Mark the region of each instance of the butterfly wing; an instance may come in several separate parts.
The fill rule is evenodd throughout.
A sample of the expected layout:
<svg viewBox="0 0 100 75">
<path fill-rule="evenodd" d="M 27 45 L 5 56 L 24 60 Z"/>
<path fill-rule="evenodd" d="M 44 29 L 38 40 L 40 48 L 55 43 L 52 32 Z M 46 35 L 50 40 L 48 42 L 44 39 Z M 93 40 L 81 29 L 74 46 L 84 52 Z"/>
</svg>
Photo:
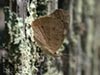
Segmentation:
<svg viewBox="0 0 100 75">
<path fill-rule="evenodd" d="M 69 23 L 70 19 L 69 16 L 70 18 L 69 13 L 69 12 L 62 9 L 58 9 L 56 10 L 48 16 L 55 17 L 57 19 L 58 19 L 62 22 L 65 27 L 66 30 L 68 30 Z"/>
<path fill-rule="evenodd" d="M 41 29 L 41 24 L 38 18 L 37 20 L 36 20 L 32 22 L 32 26 L 34 33 L 34 38 L 36 42 L 37 40 L 38 45 L 42 46 L 40 45 L 43 45 L 41 44 L 46 45 L 46 41 L 44 37 L 44 33 L 42 27 Z"/>
<path fill-rule="evenodd" d="M 38 40 L 42 45 L 40 45 L 45 47 L 43 48 L 47 48 L 47 51 L 48 49 L 51 53 L 55 53 L 61 45 L 64 39 L 64 27 L 63 23 L 59 20 L 56 19 L 56 18 L 45 16 L 47 17 L 43 17 L 38 19 L 34 21 L 33 22 L 32 27 L 34 31 L 35 36 L 36 40 L 37 38 Z"/>
<path fill-rule="evenodd" d="M 45 23 L 43 26 L 45 34 L 46 34 L 47 43 L 48 43 L 50 49 L 53 50 L 54 54 L 56 52 L 61 45 L 64 39 L 64 24 L 63 26 L 61 21 L 56 19 L 56 18 L 49 17 L 45 17 L 45 19 L 40 20 Z"/>
</svg>

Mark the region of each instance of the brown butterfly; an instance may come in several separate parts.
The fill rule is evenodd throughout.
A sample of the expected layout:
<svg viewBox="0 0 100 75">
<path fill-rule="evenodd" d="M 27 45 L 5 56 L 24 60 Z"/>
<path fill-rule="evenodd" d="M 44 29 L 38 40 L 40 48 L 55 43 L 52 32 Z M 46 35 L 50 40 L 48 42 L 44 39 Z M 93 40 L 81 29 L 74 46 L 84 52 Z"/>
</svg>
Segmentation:
<svg viewBox="0 0 100 75">
<path fill-rule="evenodd" d="M 44 51 L 45 49 L 45 52 L 50 54 L 55 55 L 56 51 L 60 48 L 63 42 L 65 34 L 65 31 L 67 34 L 69 22 L 69 16 L 68 12 L 65 11 L 61 9 L 58 9 L 56 10 L 52 13 L 50 15 L 41 17 L 32 22 L 32 26 L 34 33 L 34 38 L 37 43 L 43 50 Z"/>
</svg>

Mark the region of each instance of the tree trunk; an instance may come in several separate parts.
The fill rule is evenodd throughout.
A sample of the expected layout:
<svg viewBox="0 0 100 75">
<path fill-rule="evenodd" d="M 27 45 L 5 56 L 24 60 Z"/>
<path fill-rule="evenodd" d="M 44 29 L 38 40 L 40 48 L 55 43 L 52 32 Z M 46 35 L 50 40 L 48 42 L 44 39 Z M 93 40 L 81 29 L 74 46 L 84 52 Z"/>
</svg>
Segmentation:
<svg viewBox="0 0 100 75">
<path fill-rule="evenodd" d="M 93 52 L 92 54 L 93 50 L 93 45 L 94 31 L 94 7 L 95 1 L 93 0 L 89 1 L 85 0 L 83 1 L 84 3 L 83 10 L 84 16 L 83 14 L 84 18 L 83 19 L 87 29 L 86 32 L 88 32 L 84 34 L 86 34 L 85 49 L 87 56 L 88 60 L 86 61 L 87 65 L 86 75 L 92 75 L 92 68 L 93 58 L 92 60 L 93 56 Z"/>
<path fill-rule="evenodd" d="M 100 4 L 99 5 L 100 1 L 100 0 L 96 0 L 95 7 L 95 16 L 94 14 L 95 18 L 95 25 L 96 23 L 95 28 L 95 33 L 94 38 L 94 42 L 93 46 L 94 44 L 93 48 L 94 46 L 93 50 L 94 54 L 93 52 L 93 75 L 100 75 L 100 71 L 99 73 L 100 67 L 100 50 L 99 52 L 100 48 L 100 35 L 98 35 L 100 32 L 100 8 L 99 10 Z"/>
</svg>

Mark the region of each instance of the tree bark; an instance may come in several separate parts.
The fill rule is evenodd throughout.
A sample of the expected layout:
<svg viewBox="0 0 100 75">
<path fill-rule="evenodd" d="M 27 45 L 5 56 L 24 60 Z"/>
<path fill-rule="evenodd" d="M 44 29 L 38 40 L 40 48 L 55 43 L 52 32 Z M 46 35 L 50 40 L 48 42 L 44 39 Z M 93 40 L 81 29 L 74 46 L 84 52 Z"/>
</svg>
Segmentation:
<svg viewBox="0 0 100 75">
<path fill-rule="evenodd" d="M 92 60 L 93 56 L 93 52 L 92 54 L 93 50 L 93 45 L 94 31 L 94 7 L 95 1 L 93 0 L 89 1 L 85 0 L 82 2 L 84 2 L 83 6 L 84 4 L 83 9 L 83 16 L 84 16 L 83 20 L 86 26 L 86 34 L 85 32 L 86 36 L 85 40 L 86 38 L 85 43 L 85 47 L 86 55 L 87 57 L 86 56 L 87 60 L 85 60 L 86 62 L 87 67 L 86 74 L 87 75 L 92 75 L 92 68 L 93 58 Z"/>
</svg>

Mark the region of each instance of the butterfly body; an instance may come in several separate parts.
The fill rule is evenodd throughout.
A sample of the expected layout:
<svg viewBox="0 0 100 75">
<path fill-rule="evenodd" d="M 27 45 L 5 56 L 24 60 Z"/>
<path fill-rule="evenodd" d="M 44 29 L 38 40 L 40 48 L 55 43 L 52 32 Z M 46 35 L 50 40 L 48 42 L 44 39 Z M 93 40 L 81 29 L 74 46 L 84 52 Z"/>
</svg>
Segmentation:
<svg viewBox="0 0 100 75">
<path fill-rule="evenodd" d="M 53 55 L 54 54 L 55 54 L 58 49 L 59 49 L 63 42 L 64 38 L 64 31 L 66 30 L 66 26 L 63 24 L 67 22 L 63 22 L 64 20 L 64 16 L 61 21 L 61 12 L 63 11 L 59 10 L 61 11 L 57 11 L 48 16 L 41 17 L 32 22 L 32 26 L 34 33 L 34 39 L 36 40 L 37 44 L 43 48 L 43 50 L 45 50 Z"/>
</svg>

